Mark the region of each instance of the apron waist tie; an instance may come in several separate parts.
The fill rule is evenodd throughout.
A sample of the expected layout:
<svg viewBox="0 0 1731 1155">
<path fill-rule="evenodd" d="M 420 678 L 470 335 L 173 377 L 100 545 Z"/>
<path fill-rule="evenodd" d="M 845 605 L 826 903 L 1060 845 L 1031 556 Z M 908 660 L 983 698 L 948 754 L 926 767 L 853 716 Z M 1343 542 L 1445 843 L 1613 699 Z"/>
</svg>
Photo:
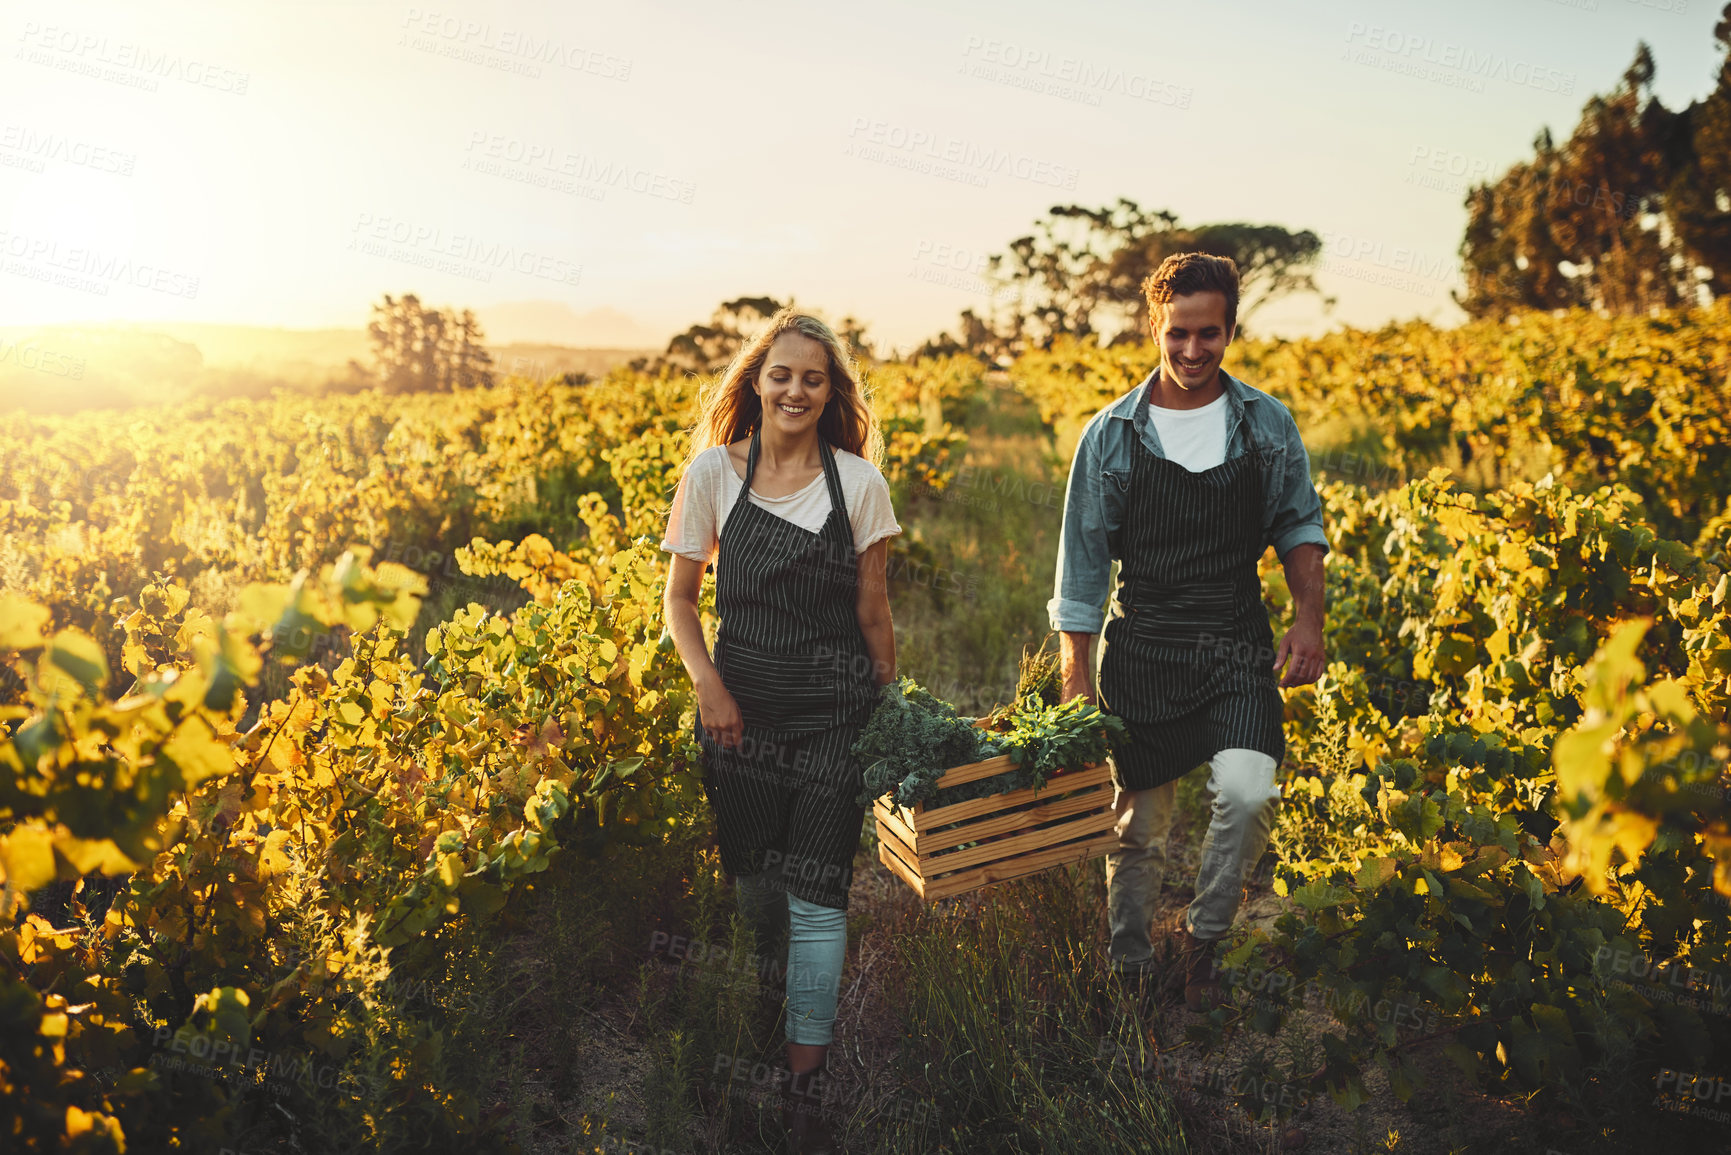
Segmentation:
<svg viewBox="0 0 1731 1155">
<path fill-rule="evenodd" d="M 1120 581 L 1117 600 L 1127 615 L 1142 613 L 1158 615 L 1165 611 L 1185 614 L 1230 611 L 1234 617 L 1252 608 L 1261 606 L 1261 584 L 1252 574 L 1249 580 L 1199 582 L 1180 585 L 1164 584 L 1134 578 Z"/>
</svg>

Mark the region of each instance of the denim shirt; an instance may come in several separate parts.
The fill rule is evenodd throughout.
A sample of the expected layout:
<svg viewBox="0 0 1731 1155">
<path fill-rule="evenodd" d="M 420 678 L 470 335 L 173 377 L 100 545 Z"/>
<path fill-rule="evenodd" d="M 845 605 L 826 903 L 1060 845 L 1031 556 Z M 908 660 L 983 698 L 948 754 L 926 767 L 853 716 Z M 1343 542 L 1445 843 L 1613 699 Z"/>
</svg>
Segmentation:
<svg viewBox="0 0 1731 1155">
<path fill-rule="evenodd" d="M 1113 561 L 1121 559 L 1121 533 L 1133 461 L 1133 437 L 1158 456 L 1165 456 L 1149 411 L 1148 395 L 1158 367 L 1142 383 L 1098 413 L 1085 428 L 1076 450 L 1067 487 L 1054 594 L 1047 607 L 1052 630 L 1097 633 L 1103 628 Z M 1263 451 L 1264 525 L 1266 539 L 1283 559 L 1294 546 L 1312 542 L 1327 552 L 1320 499 L 1310 478 L 1309 458 L 1289 410 L 1275 398 L 1221 371 L 1227 403 L 1225 460 L 1240 456 L 1253 446 Z"/>
</svg>

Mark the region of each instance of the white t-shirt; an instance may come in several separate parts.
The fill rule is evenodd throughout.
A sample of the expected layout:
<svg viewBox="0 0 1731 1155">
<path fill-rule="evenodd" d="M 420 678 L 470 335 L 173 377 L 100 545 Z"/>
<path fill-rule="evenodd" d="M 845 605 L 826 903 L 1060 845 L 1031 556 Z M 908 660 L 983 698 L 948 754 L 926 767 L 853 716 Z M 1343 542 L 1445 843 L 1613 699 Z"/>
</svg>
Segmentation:
<svg viewBox="0 0 1731 1155">
<path fill-rule="evenodd" d="M 720 533 L 743 485 L 743 476 L 736 473 L 726 445 L 712 447 L 696 457 L 678 484 L 661 549 L 701 562 L 711 562 L 717 556 Z M 834 450 L 837 469 L 852 528 L 856 552 L 862 552 L 877 541 L 902 531 L 894 516 L 889 487 L 879 471 L 862 457 L 842 449 Z M 752 503 L 811 532 L 820 532 L 833 506 L 822 470 L 810 483 L 790 496 L 766 498 L 753 489 L 747 496 Z"/>
<path fill-rule="evenodd" d="M 1168 458 L 1192 472 L 1199 473 L 1223 464 L 1226 450 L 1226 415 L 1228 400 L 1223 391 L 1215 400 L 1198 408 L 1185 410 L 1163 407 L 1149 402 L 1150 413 L 1163 450 Z"/>
</svg>

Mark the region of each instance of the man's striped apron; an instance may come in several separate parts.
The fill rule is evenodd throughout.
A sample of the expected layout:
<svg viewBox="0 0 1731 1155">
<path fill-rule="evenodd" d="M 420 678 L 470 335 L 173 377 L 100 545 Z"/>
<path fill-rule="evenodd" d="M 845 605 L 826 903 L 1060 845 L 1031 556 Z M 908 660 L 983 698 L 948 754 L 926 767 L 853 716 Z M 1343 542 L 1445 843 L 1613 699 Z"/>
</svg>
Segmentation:
<svg viewBox="0 0 1731 1155">
<path fill-rule="evenodd" d="M 1257 749 L 1279 762 L 1284 758 L 1283 705 L 1276 682 L 1272 633 L 1256 566 L 1266 546 L 1260 459 L 1255 449 L 1198 474 L 1152 452 L 1137 439 L 1126 499 L 1116 616 L 1106 626 L 1100 674 L 1101 699 L 1106 709 L 1125 720 L 1128 736 L 1113 746 L 1120 786 L 1130 791 L 1160 786 L 1191 771 L 1225 748 Z"/>
</svg>

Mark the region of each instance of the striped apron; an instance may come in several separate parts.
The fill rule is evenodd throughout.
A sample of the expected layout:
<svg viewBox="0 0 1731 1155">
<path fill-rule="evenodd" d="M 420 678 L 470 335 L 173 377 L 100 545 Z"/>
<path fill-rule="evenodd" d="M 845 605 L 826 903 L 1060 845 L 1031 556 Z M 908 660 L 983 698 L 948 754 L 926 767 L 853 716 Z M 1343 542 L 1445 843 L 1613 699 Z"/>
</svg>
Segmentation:
<svg viewBox="0 0 1731 1155">
<path fill-rule="evenodd" d="M 773 872 L 792 894 L 822 906 L 845 909 L 865 810 L 855 803 L 864 775 L 849 750 L 875 705 L 876 691 L 857 613 L 857 569 L 853 534 L 832 449 L 820 439 L 819 449 L 833 509 L 816 534 L 751 503 L 747 496 L 759 457 L 760 435 L 753 431 L 746 476 L 720 536 L 715 572 L 719 626 L 713 657 L 724 685 L 739 707 L 745 727 L 741 744 L 723 749 L 696 726 L 703 755 L 705 793 L 715 813 L 723 868 L 735 876 Z"/>
<path fill-rule="evenodd" d="M 1283 706 L 1276 681 L 1272 633 L 1256 565 L 1266 546 L 1260 453 L 1254 449 L 1199 474 L 1156 454 L 1136 439 L 1120 544 L 1121 564 L 1114 616 L 1105 629 L 1099 688 L 1104 707 L 1124 720 L 1128 735 L 1113 745 L 1120 787 L 1133 791 L 1163 785 L 1191 771 L 1226 748 L 1259 750 L 1280 762 L 1284 757 Z"/>
</svg>

